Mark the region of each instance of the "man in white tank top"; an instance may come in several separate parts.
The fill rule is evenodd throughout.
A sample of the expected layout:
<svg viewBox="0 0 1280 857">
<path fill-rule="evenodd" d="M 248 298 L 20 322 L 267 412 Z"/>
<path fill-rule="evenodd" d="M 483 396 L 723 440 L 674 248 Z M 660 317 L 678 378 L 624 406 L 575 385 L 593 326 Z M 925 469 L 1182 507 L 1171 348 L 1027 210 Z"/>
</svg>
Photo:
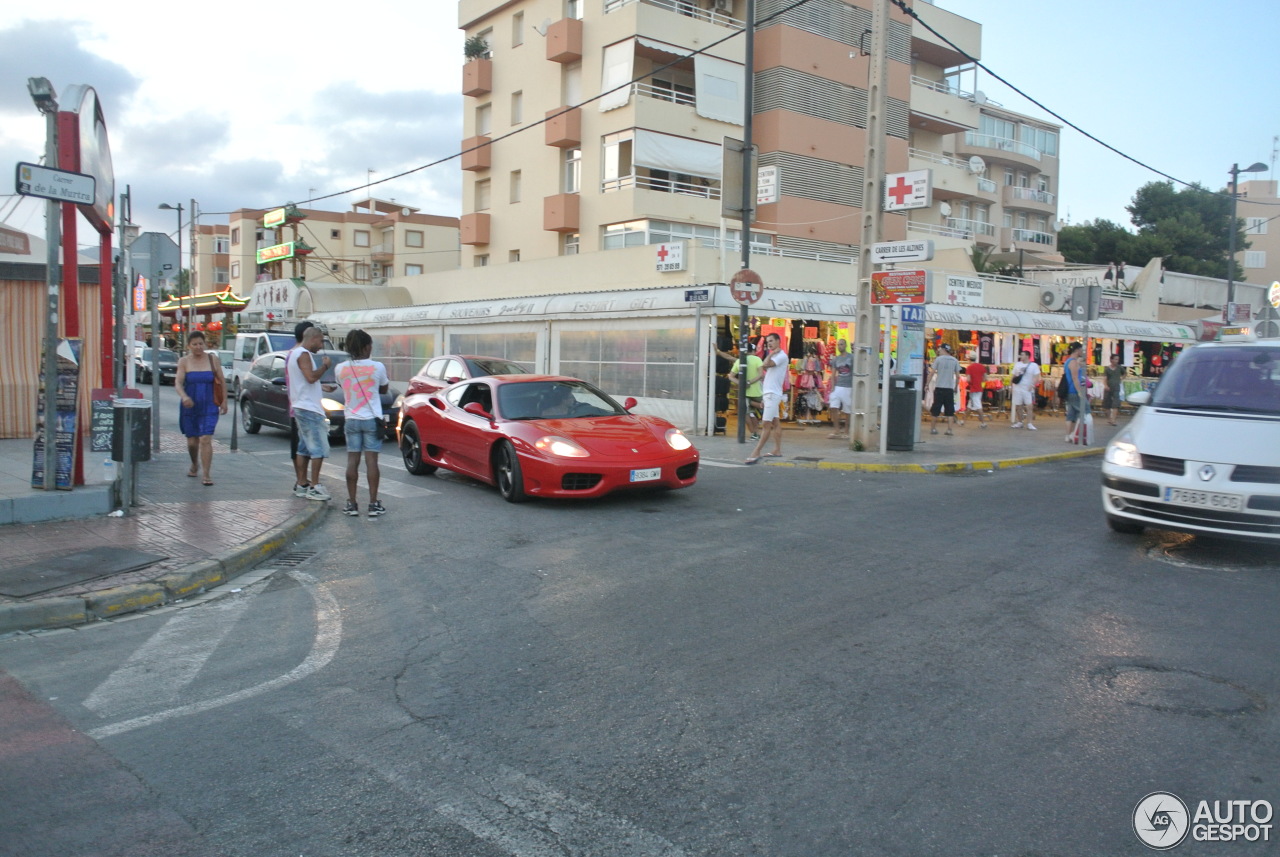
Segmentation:
<svg viewBox="0 0 1280 857">
<path fill-rule="evenodd" d="M 319 481 L 320 470 L 329 453 L 328 434 L 324 409 L 321 401 L 323 396 L 320 381 L 331 363 L 327 356 L 316 361 L 314 354 L 323 346 L 323 334 L 317 326 L 306 330 L 300 347 L 290 352 L 286 365 L 287 385 L 291 407 L 299 432 L 298 457 L 309 461 L 309 487 L 304 495 L 307 499 L 323 501 L 331 499 L 331 495 Z"/>
</svg>

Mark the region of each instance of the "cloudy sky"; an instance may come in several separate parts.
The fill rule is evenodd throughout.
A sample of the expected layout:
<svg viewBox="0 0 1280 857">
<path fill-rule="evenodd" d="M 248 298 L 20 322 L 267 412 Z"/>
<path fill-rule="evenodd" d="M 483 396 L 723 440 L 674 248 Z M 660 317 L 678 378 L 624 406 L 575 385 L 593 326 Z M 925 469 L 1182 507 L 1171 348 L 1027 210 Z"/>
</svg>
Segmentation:
<svg viewBox="0 0 1280 857">
<path fill-rule="evenodd" d="M 181 4 L 123 16 L 124 6 L 75 0 L 12 8 L 0 26 L 0 164 L 39 160 L 45 128 L 25 89 L 28 76 L 47 76 L 60 92 L 75 82 L 95 86 L 106 112 L 118 186 L 132 186 L 134 219 L 145 230 L 174 231 L 175 215 L 156 206 L 196 199 L 208 220 L 226 222 L 215 213 L 339 194 L 314 206 L 339 210 L 368 193 L 355 187 L 411 170 L 455 154 L 460 141 L 462 41 L 453 0 L 377 0 L 332 19 L 286 4 L 228 2 L 195 14 Z M 1222 188 L 1232 163 L 1270 162 L 1280 120 L 1274 0 L 1240 0 L 1222 8 L 1157 0 L 1050 0 L 938 0 L 938 5 L 983 24 L 984 63 L 1006 80 L 1124 153 L 1179 179 Z M 1069 130 L 1063 134 L 1060 215 L 1074 222 L 1101 217 L 1128 225 L 1125 207 L 1137 187 L 1160 176 Z M 460 182 L 456 159 L 377 186 L 373 193 L 440 215 L 458 215 Z M 15 228 L 43 232 L 42 205 L 0 195 L 0 220 Z M 1055 120 L 993 78 L 979 72 L 978 88 L 1008 108 Z"/>
</svg>

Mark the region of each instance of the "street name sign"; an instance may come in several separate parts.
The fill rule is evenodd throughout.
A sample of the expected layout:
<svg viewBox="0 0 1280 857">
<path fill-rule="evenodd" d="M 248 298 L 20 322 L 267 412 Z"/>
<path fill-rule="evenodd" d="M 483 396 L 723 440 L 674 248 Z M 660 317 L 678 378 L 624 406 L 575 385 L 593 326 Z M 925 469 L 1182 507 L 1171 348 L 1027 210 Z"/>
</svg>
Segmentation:
<svg viewBox="0 0 1280 857">
<path fill-rule="evenodd" d="M 686 303 L 705 303 L 710 301 L 710 289 L 689 289 L 684 291 L 684 298 Z"/>
<path fill-rule="evenodd" d="M 95 200 L 96 182 L 93 176 L 75 172 L 50 168 L 19 161 L 16 172 L 16 192 L 21 195 L 42 197 L 53 201 L 92 205 Z"/>
<path fill-rule="evenodd" d="M 872 262 L 878 264 L 917 261 L 931 261 L 934 257 L 935 245 L 933 240 L 909 240 L 871 244 L 871 251 Z"/>
</svg>

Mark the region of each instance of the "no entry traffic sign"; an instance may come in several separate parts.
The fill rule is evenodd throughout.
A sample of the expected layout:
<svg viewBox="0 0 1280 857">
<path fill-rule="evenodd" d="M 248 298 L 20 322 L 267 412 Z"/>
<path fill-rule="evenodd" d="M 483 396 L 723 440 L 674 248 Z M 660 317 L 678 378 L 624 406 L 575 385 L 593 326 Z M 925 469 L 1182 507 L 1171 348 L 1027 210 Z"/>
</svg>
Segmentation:
<svg viewBox="0 0 1280 857">
<path fill-rule="evenodd" d="M 743 305 L 755 304 L 763 294 L 763 282 L 761 276 L 751 269 L 743 269 L 734 274 L 729 284 L 734 300 Z"/>
</svg>

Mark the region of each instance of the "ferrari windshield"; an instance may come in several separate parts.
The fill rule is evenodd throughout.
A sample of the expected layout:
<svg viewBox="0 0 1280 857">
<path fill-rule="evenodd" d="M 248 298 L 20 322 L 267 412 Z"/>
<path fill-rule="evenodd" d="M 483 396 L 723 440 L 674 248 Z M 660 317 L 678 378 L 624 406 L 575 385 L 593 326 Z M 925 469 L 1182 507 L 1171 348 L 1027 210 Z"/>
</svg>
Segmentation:
<svg viewBox="0 0 1280 857">
<path fill-rule="evenodd" d="M 626 413 L 615 401 L 585 382 L 574 380 L 554 380 L 503 384 L 498 387 L 498 405 L 500 414 L 503 418 L 511 420 L 584 418 L 611 415 L 621 415 Z"/>
<path fill-rule="evenodd" d="M 1153 394 L 1152 405 L 1166 408 L 1196 410 L 1219 410 L 1280 415 L 1280 346 L 1255 344 L 1235 344 L 1228 346 L 1201 346 L 1186 350 L 1163 375 Z"/>
</svg>

